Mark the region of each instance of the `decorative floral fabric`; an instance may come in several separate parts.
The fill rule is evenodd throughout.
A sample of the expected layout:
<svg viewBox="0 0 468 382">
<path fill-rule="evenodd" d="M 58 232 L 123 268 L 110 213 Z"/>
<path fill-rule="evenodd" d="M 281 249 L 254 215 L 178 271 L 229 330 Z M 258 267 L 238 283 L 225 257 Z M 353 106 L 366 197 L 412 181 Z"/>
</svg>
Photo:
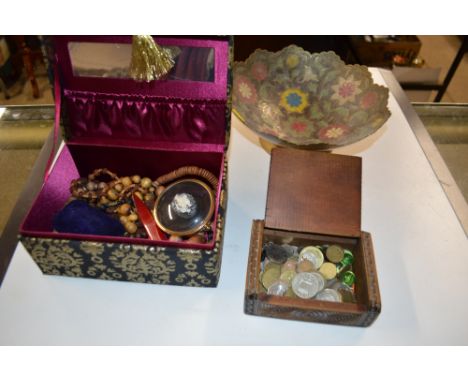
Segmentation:
<svg viewBox="0 0 468 382">
<path fill-rule="evenodd" d="M 334 52 L 326 52 L 311 54 L 296 46 L 292 45 L 275 54 L 259 49 L 244 62 L 235 64 L 234 75 L 233 108 L 235 112 L 246 125 L 264 138 L 278 144 L 289 144 L 303 146 L 331 147 L 349 144 L 362 139 L 379 129 L 391 115 L 387 107 L 388 89 L 373 83 L 370 73 L 366 67 L 357 65 L 346 65 Z"/>
<path fill-rule="evenodd" d="M 92 278 L 108 280 L 129 281 L 145 283 L 193 286 L 202 287 L 216 287 L 219 279 L 222 256 L 223 237 L 227 202 L 227 162 L 226 160 L 223 176 L 214 248 L 205 250 L 199 249 L 185 249 L 174 247 L 164 247 L 145 245 L 120 244 L 107 242 L 85 241 L 25 236 L 20 236 L 20 241 L 44 274 Z"/>
</svg>

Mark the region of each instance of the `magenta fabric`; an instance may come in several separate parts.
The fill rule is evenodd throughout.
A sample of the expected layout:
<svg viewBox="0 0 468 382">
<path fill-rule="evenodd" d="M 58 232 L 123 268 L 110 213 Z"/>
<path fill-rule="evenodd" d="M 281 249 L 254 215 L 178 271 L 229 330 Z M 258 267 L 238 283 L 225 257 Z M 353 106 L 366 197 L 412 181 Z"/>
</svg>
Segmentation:
<svg viewBox="0 0 468 382">
<path fill-rule="evenodd" d="M 61 81 L 63 88 L 76 91 L 84 91 L 119 94 L 133 94 L 203 100 L 208 99 L 227 100 L 227 95 L 229 48 L 228 39 L 211 37 L 197 39 L 193 38 L 178 38 L 156 37 L 156 42 L 163 46 L 204 47 L 214 49 L 214 82 L 205 82 L 181 80 L 160 80 L 149 82 L 137 82 L 131 79 L 117 78 L 78 77 L 73 75 L 68 48 L 68 42 L 96 42 L 130 44 L 132 40 L 131 36 L 58 36 L 53 39 L 57 56 L 57 62 L 61 70 Z"/>
<path fill-rule="evenodd" d="M 222 178 L 224 167 L 224 152 L 203 152 L 171 150 L 161 150 L 112 146 L 106 145 L 84 145 L 72 143 L 64 146 L 51 170 L 47 181 L 42 188 L 20 228 L 20 234 L 27 236 L 35 236 L 62 239 L 71 239 L 152 245 L 176 246 L 183 248 L 210 248 L 214 245 L 214 241 L 206 244 L 192 244 L 154 241 L 147 239 L 120 237 L 85 235 L 52 232 L 52 223 L 54 215 L 64 206 L 70 196 L 69 186 L 71 181 L 81 176 L 85 176 L 95 169 L 105 167 L 122 175 L 138 174 L 155 178 L 182 166 L 193 165 L 205 168 Z M 221 185 L 220 181 L 216 192 L 216 206 L 213 228 L 215 238 Z"/>
<path fill-rule="evenodd" d="M 99 138 L 141 140 L 153 142 L 169 142 L 192 143 L 224 144 L 226 119 L 225 114 L 226 106 L 224 101 L 214 100 L 179 100 L 148 96 L 94 93 L 65 90 L 64 95 L 69 120 L 67 126 L 71 139 L 88 138 Z"/>
<path fill-rule="evenodd" d="M 26 232 L 30 230 L 35 231 L 47 232 L 52 230 L 52 222 L 54 214 L 62 208 L 70 196 L 69 187 L 72 180 L 80 177 L 79 173 L 71 154 L 65 145 L 51 170 L 47 179 L 33 204 L 33 205 L 20 228 L 20 232 Z"/>
</svg>

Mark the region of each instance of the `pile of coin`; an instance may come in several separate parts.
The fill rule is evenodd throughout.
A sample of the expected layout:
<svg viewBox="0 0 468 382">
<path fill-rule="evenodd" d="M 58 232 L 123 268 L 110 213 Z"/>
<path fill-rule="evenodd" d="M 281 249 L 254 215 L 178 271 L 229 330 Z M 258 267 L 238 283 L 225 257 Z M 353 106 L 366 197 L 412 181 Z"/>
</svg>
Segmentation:
<svg viewBox="0 0 468 382">
<path fill-rule="evenodd" d="M 272 295 L 338 302 L 355 302 L 354 285 L 356 277 L 352 270 L 352 266 L 354 259 L 353 253 L 348 249 L 344 249 L 340 246 L 335 244 L 312 245 L 303 247 L 299 247 L 287 244 L 278 244 L 269 241 L 263 246 L 262 257 L 262 270 L 260 276 L 261 283 L 267 293 Z"/>
</svg>

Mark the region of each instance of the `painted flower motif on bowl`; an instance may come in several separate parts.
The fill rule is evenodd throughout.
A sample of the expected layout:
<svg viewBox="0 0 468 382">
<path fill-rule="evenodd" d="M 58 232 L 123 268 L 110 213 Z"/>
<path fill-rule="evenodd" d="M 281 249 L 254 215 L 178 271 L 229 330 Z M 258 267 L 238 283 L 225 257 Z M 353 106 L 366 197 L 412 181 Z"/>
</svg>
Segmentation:
<svg viewBox="0 0 468 382">
<path fill-rule="evenodd" d="M 363 109 L 369 109 L 373 107 L 377 102 L 378 100 L 378 96 L 376 92 L 370 91 L 363 95 L 363 96 L 361 99 L 360 104 Z"/>
<path fill-rule="evenodd" d="M 321 141 L 333 144 L 339 143 L 349 133 L 351 129 L 347 126 L 342 124 L 331 124 L 324 128 L 320 129 L 318 133 L 318 137 Z"/>
<path fill-rule="evenodd" d="M 252 65 L 251 71 L 252 75 L 256 80 L 261 81 L 265 80 L 267 78 L 268 74 L 268 69 L 265 63 L 261 62 L 257 62 Z"/>
<path fill-rule="evenodd" d="M 294 54 L 290 54 L 286 59 L 286 62 L 287 66 L 291 69 L 297 66 L 298 65 L 300 60 L 298 55 Z"/>
<path fill-rule="evenodd" d="M 349 102 L 354 102 L 356 97 L 357 96 L 362 93 L 362 90 L 360 89 L 361 81 L 356 81 L 352 75 L 347 78 L 340 77 L 337 84 L 333 85 L 331 88 L 333 91 L 333 95 L 331 96 L 331 100 L 337 100 L 339 105 L 343 105 Z"/>
<path fill-rule="evenodd" d="M 370 72 L 366 67 L 357 65 L 346 65 L 334 52 L 310 53 L 296 46 L 292 45 L 276 53 L 260 50 L 255 51 L 246 61 L 236 63 L 234 69 L 233 110 L 247 126 L 265 139 L 275 144 L 314 149 L 332 148 L 353 143 L 370 135 L 380 128 L 390 116 L 388 108 L 388 89 L 374 83 Z"/>
<path fill-rule="evenodd" d="M 300 90 L 299 88 L 293 88 L 285 90 L 281 95 L 280 100 L 280 106 L 284 108 L 287 112 L 294 113 L 302 113 L 307 106 L 309 105 L 308 100 L 308 95 Z"/>
<path fill-rule="evenodd" d="M 254 104 L 257 100 L 257 92 L 255 87 L 250 80 L 246 77 L 242 76 L 234 81 L 234 90 L 239 99 L 246 103 L 250 104 Z"/>
</svg>

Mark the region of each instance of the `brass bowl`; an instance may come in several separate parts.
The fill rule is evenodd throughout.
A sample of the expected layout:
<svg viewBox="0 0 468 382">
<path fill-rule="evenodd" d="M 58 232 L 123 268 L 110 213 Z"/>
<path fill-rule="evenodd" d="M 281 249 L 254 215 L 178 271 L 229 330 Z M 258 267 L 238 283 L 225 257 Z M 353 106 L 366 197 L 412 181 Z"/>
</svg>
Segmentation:
<svg viewBox="0 0 468 382">
<path fill-rule="evenodd" d="M 388 98 L 388 89 L 374 83 L 367 67 L 358 65 L 346 65 L 334 52 L 310 53 L 297 46 L 291 45 L 276 53 L 260 50 L 255 51 L 245 62 L 237 62 L 234 67 L 233 112 L 249 128 L 261 137 L 274 145 L 319 150 L 329 149 L 357 142 L 378 130 L 391 115 L 387 106 Z"/>
</svg>

